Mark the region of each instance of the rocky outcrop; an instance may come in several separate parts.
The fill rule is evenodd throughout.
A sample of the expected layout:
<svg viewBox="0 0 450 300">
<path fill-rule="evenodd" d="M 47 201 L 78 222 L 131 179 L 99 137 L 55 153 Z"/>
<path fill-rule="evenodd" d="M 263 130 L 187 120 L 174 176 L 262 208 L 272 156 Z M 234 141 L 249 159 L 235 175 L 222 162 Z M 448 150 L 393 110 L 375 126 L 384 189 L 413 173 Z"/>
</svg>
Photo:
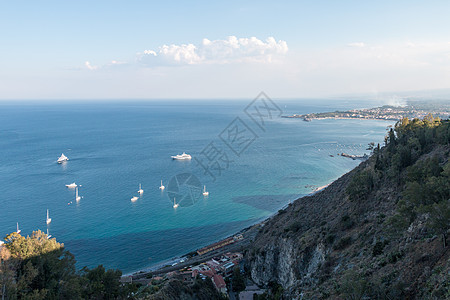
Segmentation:
<svg viewBox="0 0 450 300">
<path fill-rule="evenodd" d="M 281 238 L 277 243 L 271 244 L 264 248 L 260 254 L 255 256 L 255 261 L 252 265 L 251 272 L 251 276 L 255 281 L 255 283 L 262 285 L 274 280 L 286 287 L 289 287 L 293 285 L 297 279 L 296 271 L 292 263 L 296 258 L 298 254 L 296 249 L 292 241 Z"/>
</svg>

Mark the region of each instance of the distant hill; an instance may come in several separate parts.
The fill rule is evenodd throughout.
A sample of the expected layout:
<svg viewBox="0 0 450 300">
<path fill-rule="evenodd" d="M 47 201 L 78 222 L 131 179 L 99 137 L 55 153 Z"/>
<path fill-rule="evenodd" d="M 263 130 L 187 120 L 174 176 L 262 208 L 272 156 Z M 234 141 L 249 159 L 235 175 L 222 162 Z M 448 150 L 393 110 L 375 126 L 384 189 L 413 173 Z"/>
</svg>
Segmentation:
<svg viewBox="0 0 450 300">
<path fill-rule="evenodd" d="M 388 134 L 384 145 L 371 146 L 373 153 L 369 159 L 350 172 L 344 175 L 322 191 L 299 199 L 262 224 L 259 232 L 251 248 L 246 251 L 247 269 L 252 280 L 261 286 L 268 287 L 271 292 L 256 299 L 450 299 L 450 272 L 448 239 L 450 221 L 450 121 L 435 119 L 430 115 L 421 120 L 402 119 Z"/>
</svg>

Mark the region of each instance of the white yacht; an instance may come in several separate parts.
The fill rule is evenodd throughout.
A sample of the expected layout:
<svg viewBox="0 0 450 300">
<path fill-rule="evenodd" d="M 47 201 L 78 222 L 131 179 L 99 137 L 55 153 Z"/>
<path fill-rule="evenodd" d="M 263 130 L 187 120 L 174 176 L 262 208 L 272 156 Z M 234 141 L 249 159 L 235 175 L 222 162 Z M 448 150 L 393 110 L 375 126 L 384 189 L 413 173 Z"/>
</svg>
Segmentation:
<svg viewBox="0 0 450 300">
<path fill-rule="evenodd" d="M 77 186 L 78 185 L 74 182 L 75 183 L 67 184 L 66 183 L 66 187 L 69 188 L 76 188 Z"/>
<path fill-rule="evenodd" d="M 76 189 L 76 195 L 75 200 L 78 201 L 81 199 L 81 198 L 78 193 L 78 186 Z"/>
<path fill-rule="evenodd" d="M 47 227 L 47 239 L 49 239 L 53 236 L 49 234 L 48 229 Z"/>
<path fill-rule="evenodd" d="M 46 223 L 49 224 L 50 224 L 52 220 L 49 216 L 49 211 L 47 208 L 47 212 Z"/>
<path fill-rule="evenodd" d="M 21 230 L 19 228 L 18 221 L 17 224 L 17 228 L 16 233 L 20 234 Z"/>
<path fill-rule="evenodd" d="M 208 196 L 209 194 L 208 190 L 207 192 L 206 190 L 206 186 L 204 186 L 203 195 L 204 196 Z"/>
<path fill-rule="evenodd" d="M 165 187 L 162 182 L 162 179 L 161 182 L 161 186 L 159 188 L 160 190 L 164 190 L 165 188 Z"/>
<path fill-rule="evenodd" d="M 62 152 L 62 155 L 58 158 L 57 163 L 58 163 L 60 164 L 69 160 L 68 156 L 67 158 Z"/>
<path fill-rule="evenodd" d="M 139 188 L 138 192 L 141 196 L 142 195 L 144 191 L 141 187 L 141 184 L 139 184 Z"/>
<path fill-rule="evenodd" d="M 180 204 L 176 203 L 176 198 L 174 198 L 174 203 L 173 208 L 177 208 L 179 205 Z"/>
<path fill-rule="evenodd" d="M 136 196 L 135 196 L 131 198 L 132 203 L 133 202 L 138 200 L 140 198 Z"/>
<path fill-rule="evenodd" d="M 171 156 L 172 159 L 177 160 L 190 160 L 192 158 L 191 155 L 187 154 L 184 152 L 180 155 Z"/>
</svg>

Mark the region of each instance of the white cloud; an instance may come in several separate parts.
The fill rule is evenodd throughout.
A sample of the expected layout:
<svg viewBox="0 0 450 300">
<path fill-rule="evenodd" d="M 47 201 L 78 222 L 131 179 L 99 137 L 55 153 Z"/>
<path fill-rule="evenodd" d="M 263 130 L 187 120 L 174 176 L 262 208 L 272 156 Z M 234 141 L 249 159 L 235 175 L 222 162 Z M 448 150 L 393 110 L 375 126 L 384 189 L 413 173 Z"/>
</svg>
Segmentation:
<svg viewBox="0 0 450 300">
<path fill-rule="evenodd" d="M 206 64 L 226 64 L 236 62 L 272 62 L 275 58 L 283 55 L 288 52 L 288 47 L 286 42 L 281 40 L 276 41 L 272 36 L 263 41 L 255 37 L 247 38 L 238 38 L 234 36 L 230 36 L 226 39 L 222 40 L 210 40 L 205 37 L 199 45 L 190 44 L 174 45 L 163 45 L 157 50 L 146 50 L 138 55 L 137 61 L 146 66 L 169 65 L 183 65 Z"/>
<path fill-rule="evenodd" d="M 123 66 L 125 66 L 129 64 L 127 62 L 123 62 L 114 60 L 104 65 L 98 66 L 93 65 L 88 61 L 85 62 L 85 67 L 89 70 L 94 71 L 102 69 L 110 68 L 114 67 Z"/>
<path fill-rule="evenodd" d="M 347 44 L 347 46 L 352 47 L 362 48 L 366 46 L 364 42 L 355 42 Z"/>
<path fill-rule="evenodd" d="M 104 98 L 110 97 L 173 98 L 217 97 L 251 97 L 255 90 L 264 90 L 279 97 L 319 97 L 332 95 L 388 92 L 447 88 L 450 81 L 450 43 L 446 41 L 397 41 L 389 43 L 380 43 L 366 42 L 364 47 L 349 47 L 345 41 L 338 47 L 334 46 L 310 49 L 303 47 L 289 50 L 284 42 L 272 38 L 266 39 L 229 37 L 221 40 L 202 39 L 196 44 L 188 43 L 162 46 L 153 50 L 149 49 L 137 56 L 137 61 L 118 67 L 119 63 L 110 62 L 104 65 L 89 63 L 83 66 L 85 70 L 92 69 L 90 76 L 98 85 L 93 84 L 85 89 L 74 89 L 74 93 L 83 93 L 87 95 L 96 91 Z M 160 68 L 146 67 L 157 65 L 164 66 L 173 65 L 196 67 Z M 118 70 L 121 72 L 109 72 L 107 82 L 102 71 Z M 401 103 L 401 99 L 390 99 L 392 103 Z"/>
<path fill-rule="evenodd" d="M 196 52 L 196 46 L 192 44 L 182 44 L 181 46 L 175 45 L 169 45 L 171 46 L 164 45 L 160 47 L 158 53 L 154 51 L 146 51 L 150 53 L 151 57 L 159 57 L 165 62 L 169 64 L 195 64 L 201 61 L 199 56 Z"/>
<path fill-rule="evenodd" d="M 90 70 L 97 70 L 98 68 L 98 66 L 95 66 L 91 65 L 89 61 L 86 61 L 85 63 L 85 67 Z"/>
</svg>

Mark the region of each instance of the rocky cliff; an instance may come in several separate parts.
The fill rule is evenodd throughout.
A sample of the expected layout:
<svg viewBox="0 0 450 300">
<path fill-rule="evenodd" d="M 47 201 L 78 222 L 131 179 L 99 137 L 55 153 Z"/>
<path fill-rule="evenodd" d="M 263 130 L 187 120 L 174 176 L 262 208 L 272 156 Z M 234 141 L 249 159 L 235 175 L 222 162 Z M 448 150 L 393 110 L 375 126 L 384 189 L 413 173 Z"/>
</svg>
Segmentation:
<svg viewBox="0 0 450 300">
<path fill-rule="evenodd" d="M 251 248 L 246 253 L 248 271 L 253 281 L 261 286 L 268 286 L 275 282 L 282 286 L 284 299 L 318 299 L 322 298 L 345 299 L 395 299 L 399 298 L 414 299 L 442 299 L 450 296 L 449 271 L 449 252 L 446 243 L 449 231 L 450 167 L 448 163 L 450 150 L 450 122 L 431 118 L 427 120 L 402 120 L 387 137 L 385 147 L 373 149 L 374 154 L 352 171 L 344 175 L 322 191 L 299 199 L 262 224 L 259 232 Z"/>
</svg>

